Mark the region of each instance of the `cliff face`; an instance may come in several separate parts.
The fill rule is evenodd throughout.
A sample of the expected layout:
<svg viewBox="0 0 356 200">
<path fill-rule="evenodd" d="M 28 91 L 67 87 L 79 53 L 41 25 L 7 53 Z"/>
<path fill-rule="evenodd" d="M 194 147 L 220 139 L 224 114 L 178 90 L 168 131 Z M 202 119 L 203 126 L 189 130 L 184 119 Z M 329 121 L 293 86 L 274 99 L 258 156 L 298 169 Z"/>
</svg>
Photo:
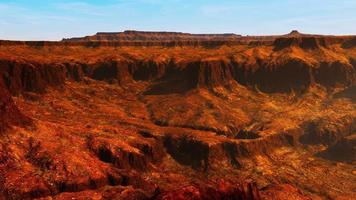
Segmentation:
<svg viewBox="0 0 356 200">
<path fill-rule="evenodd" d="M 68 53 L 61 60 L 58 56 L 55 60 L 43 62 L 41 56 L 36 57 L 40 59 L 17 61 L 3 59 L 0 64 L 5 82 L 13 94 L 23 91 L 44 91 L 45 86 L 62 86 L 66 78 L 73 79 L 79 81 L 85 76 L 98 80 L 114 80 L 122 84 L 133 81 L 149 81 L 154 83 L 150 92 L 157 90 L 174 87 L 182 87 L 171 90 L 183 91 L 199 87 L 227 86 L 232 81 L 250 87 L 256 87 L 265 92 L 287 92 L 293 90 L 305 90 L 312 85 L 319 84 L 326 87 L 349 86 L 355 84 L 355 57 L 351 54 L 346 53 L 352 46 L 353 36 L 339 37 L 301 34 L 296 31 L 283 36 L 262 36 L 256 37 L 248 36 L 244 37 L 231 34 L 191 34 L 167 32 L 145 32 L 127 31 L 120 33 L 99 33 L 95 36 L 65 40 L 61 42 L 29 42 L 1 41 L 0 43 L 5 49 L 10 46 L 16 46 L 29 51 L 34 48 L 38 51 L 49 48 L 57 49 L 68 48 Z M 112 50 L 116 48 L 124 48 L 125 46 L 140 49 L 140 45 L 153 48 L 173 47 L 165 53 L 163 49 L 153 52 L 151 58 L 142 59 L 139 54 L 133 55 L 121 51 L 117 53 Z M 70 49 L 80 48 L 82 53 L 93 50 L 99 52 L 101 48 L 108 48 L 109 56 L 97 55 L 97 59 L 80 59 L 74 63 L 68 60 L 71 54 L 75 55 L 78 53 Z M 185 47 L 194 49 L 192 51 L 183 52 Z M 174 47 L 179 49 L 174 53 Z M 200 55 L 209 53 L 205 56 Z"/>
<path fill-rule="evenodd" d="M 16 61 L 2 60 L 0 62 L 2 78 L 4 79 L 5 84 L 9 90 L 13 94 L 18 94 L 25 91 L 32 92 L 44 92 L 46 87 L 50 86 L 54 87 L 64 85 L 65 75 L 67 71 L 63 65 L 48 65 L 40 63 L 34 62 L 20 62 Z"/>
<path fill-rule="evenodd" d="M 118 60 L 112 59 L 98 60 L 93 63 L 86 63 L 81 61 L 80 63 L 48 63 L 44 64 L 31 61 L 17 62 L 19 61 L 1 61 L 1 73 L 5 84 L 11 93 L 15 95 L 24 91 L 31 92 L 44 92 L 46 87 L 62 87 L 66 80 L 82 81 L 84 77 L 88 77 L 97 80 L 115 81 L 122 85 L 135 81 L 147 81 L 153 84 L 148 93 L 161 93 L 165 91 L 176 92 L 184 92 L 196 88 L 209 88 L 219 86 L 229 87 L 232 81 L 248 87 L 256 87 L 262 91 L 269 93 L 277 92 L 304 91 L 313 85 L 318 84 L 327 87 L 337 87 L 335 86 L 347 87 L 355 84 L 356 79 L 354 63 L 339 61 L 328 61 L 311 64 L 300 58 L 292 58 L 274 61 L 269 59 L 263 60 L 256 60 L 253 64 L 243 61 L 226 58 L 218 59 L 184 61 L 185 62 L 178 62 L 173 59 L 165 62 L 158 62 L 154 59 L 150 60 L 132 60 L 126 59 Z"/>
<path fill-rule="evenodd" d="M 0 133 L 2 133 L 8 128 L 11 126 L 16 125 L 18 126 L 27 125 L 30 123 L 30 120 L 21 113 L 16 106 L 13 101 L 7 89 L 4 85 L 0 77 Z"/>
<path fill-rule="evenodd" d="M 347 36 L 343 37 L 329 36 L 330 37 L 322 36 L 298 36 L 296 37 L 288 37 L 276 38 L 274 41 L 275 48 L 276 50 L 280 50 L 288 47 L 295 46 L 299 47 L 303 49 L 311 49 L 326 48 L 330 46 L 331 45 L 335 44 L 352 43 L 352 37 Z"/>
<path fill-rule="evenodd" d="M 345 48 L 352 48 L 356 46 L 356 37 L 350 37 L 350 38 L 344 41 L 342 46 Z"/>
<path fill-rule="evenodd" d="M 7 137 L 0 137 L 0 199 L 26 199 L 49 197 L 56 199 L 84 198 L 112 199 L 117 198 L 130 199 L 283 199 L 290 197 L 301 199 L 317 196 L 331 198 L 343 195 L 353 196 L 354 178 L 352 174 L 353 150 L 356 116 L 355 110 L 356 56 L 351 37 L 317 36 L 301 34 L 297 32 L 282 36 L 243 37 L 230 34 L 220 35 L 196 35 L 180 33 L 130 32 L 120 33 L 99 33 L 95 36 L 68 40 L 60 42 L 22 42 L 0 41 L 0 127 Z M 18 129 L 14 127 L 29 124 L 30 118 L 34 129 Z M 336 157 L 341 158 L 342 165 L 331 164 Z M 182 183 L 183 187 L 177 187 L 177 182 Z M 254 181 L 244 181 L 249 177 Z"/>
</svg>

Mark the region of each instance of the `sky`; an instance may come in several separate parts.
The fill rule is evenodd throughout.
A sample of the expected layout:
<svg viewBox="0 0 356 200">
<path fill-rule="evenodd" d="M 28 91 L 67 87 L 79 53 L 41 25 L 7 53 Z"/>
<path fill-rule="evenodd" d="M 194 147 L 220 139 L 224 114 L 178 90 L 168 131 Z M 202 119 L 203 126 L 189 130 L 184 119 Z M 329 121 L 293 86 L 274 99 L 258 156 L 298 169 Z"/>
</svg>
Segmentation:
<svg viewBox="0 0 356 200">
<path fill-rule="evenodd" d="M 194 33 L 233 33 L 245 35 L 258 35 L 285 34 L 294 29 L 304 33 L 347 35 L 351 34 L 356 35 L 356 0 L 85 0 L 61 0 L 0 0 L 0 39 L 19 40 L 60 40 L 64 38 L 92 35 L 98 32 L 115 32 L 127 30 L 162 31 L 174 31 Z"/>
</svg>

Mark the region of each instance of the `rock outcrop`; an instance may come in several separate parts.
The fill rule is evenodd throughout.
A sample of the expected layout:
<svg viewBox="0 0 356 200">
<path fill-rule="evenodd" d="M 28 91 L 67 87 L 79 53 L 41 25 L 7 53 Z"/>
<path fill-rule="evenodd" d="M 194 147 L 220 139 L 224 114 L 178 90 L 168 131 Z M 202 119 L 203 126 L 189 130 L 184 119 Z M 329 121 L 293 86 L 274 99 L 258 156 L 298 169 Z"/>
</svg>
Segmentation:
<svg viewBox="0 0 356 200">
<path fill-rule="evenodd" d="M 262 91 L 269 93 L 276 92 L 304 91 L 314 84 L 318 84 L 328 87 L 332 87 L 339 86 L 343 87 L 352 86 L 356 81 L 356 72 L 354 67 L 349 63 L 345 63 L 337 61 L 333 62 L 322 62 L 315 66 L 300 59 L 290 58 L 291 59 L 274 61 L 268 60 L 260 60 L 252 66 L 247 62 L 228 59 L 198 60 L 179 62 L 174 60 L 163 62 L 157 62 L 153 60 L 127 60 L 123 59 L 119 60 L 108 59 L 104 60 L 98 60 L 94 63 L 80 63 L 68 64 L 67 62 L 61 63 L 48 63 L 44 64 L 30 61 L 21 61 L 23 62 L 5 60 L 1 61 L 1 68 L 0 72 L 4 80 L 5 84 L 13 95 L 17 95 L 23 92 L 36 92 L 43 93 L 47 87 L 61 87 L 66 80 L 82 81 L 85 76 L 97 80 L 112 82 L 116 82 L 122 85 L 135 81 L 148 81 L 153 83 L 151 88 L 148 89 L 147 94 L 151 94 L 183 92 L 196 88 L 209 88 L 219 86 L 224 86 L 228 87 L 233 82 L 250 87 L 256 87 Z"/>
<path fill-rule="evenodd" d="M 341 117 L 327 117 L 316 119 L 307 123 L 306 125 L 305 134 L 301 138 L 301 142 L 308 144 L 322 144 L 333 145 L 343 138 L 352 134 L 356 131 L 356 120 L 355 116 L 346 115 Z"/>
<path fill-rule="evenodd" d="M 215 200 L 224 199 L 231 200 L 235 199 L 248 200 L 260 200 L 261 198 L 257 187 L 255 183 L 251 182 L 247 182 L 239 184 L 234 185 L 230 183 L 225 182 L 221 180 L 214 184 L 203 186 L 195 185 L 183 187 L 173 191 L 165 192 L 161 194 L 156 198 L 159 200 Z"/>
<path fill-rule="evenodd" d="M 307 197 L 299 190 L 290 185 L 286 184 L 282 184 L 280 185 L 270 185 L 264 188 L 263 188 L 261 193 L 262 199 L 284 200 L 286 199 L 297 200 L 311 200 L 312 198 Z M 273 194 L 273 198 L 268 197 L 268 193 L 269 195 Z"/>
<path fill-rule="evenodd" d="M 157 32 L 137 31 L 129 30 L 122 32 L 99 32 L 93 36 L 89 36 L 82 38 L 77 38 L 63 39 L 63 41 L 67 42 L 90 41 L 161 41 L 194 41 L 215 40 L 224 40 L 228 41 L 231 40 L 238 39 L 242 36 L 230 33 L 222 34 L 194 34 L 178 32 Z"/>
<path fill-rule="evenodd" d="M 64 84 L 66 76 L 66 69 L 64 65 L 55 65 L 57 64 L 50 65 L 34 62 L 29 61 L 21 62 L 9 60 L 1 60 L 0 64 L 1 67 L 0 72 L 4 80 L 5 84 L 9 90 L 13 95 L 17 95 L 23 92 L 34 92 L 43 93 L 47 87 L 59 87 Z"/>
<path fill-rule="evenodd" d="M 328 44 L 325 38 L 309 37 L 289 37 L 285 38 L 277 38 L 274 43 L 275 49 L 276 50 L 280 50 L 285 49 L 285 48 L 294 46 L 295 47 L 299 47 L 303 49 L 317 49 L 321 47 L 327 47 Z"/>
<path fill-rule="evenodd" d="M 14 125 L 28 125 L 31 121 L 21 113 L 14 103 L 8 91 L 4 85 L 3 82 L 0 76 L 0 133 L 6 130 L 9 126 Z"/>
</svg>

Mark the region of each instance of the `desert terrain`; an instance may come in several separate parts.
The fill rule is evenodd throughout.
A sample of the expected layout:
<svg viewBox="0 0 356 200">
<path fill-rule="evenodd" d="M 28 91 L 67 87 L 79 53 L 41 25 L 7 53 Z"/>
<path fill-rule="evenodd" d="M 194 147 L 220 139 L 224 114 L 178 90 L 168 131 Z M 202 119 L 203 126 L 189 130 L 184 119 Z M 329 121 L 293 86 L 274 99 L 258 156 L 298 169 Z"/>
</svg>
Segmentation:
<svg viewBox="0 0 356 200">
<path fill-rule="evenodd" d="M 356 194 L 356 36 L 327 36 L 302 34 L 296 31 L 280 36 L 244 36 L 232 34 L 193 34 L 162 32 L 146 32 L 129 31 L 120 33 L 102 33 L 82 38 L 70 38 L 57 42 L 0 41 L 0 199 L 188 199 L 353 199 Z"/>
</svg>

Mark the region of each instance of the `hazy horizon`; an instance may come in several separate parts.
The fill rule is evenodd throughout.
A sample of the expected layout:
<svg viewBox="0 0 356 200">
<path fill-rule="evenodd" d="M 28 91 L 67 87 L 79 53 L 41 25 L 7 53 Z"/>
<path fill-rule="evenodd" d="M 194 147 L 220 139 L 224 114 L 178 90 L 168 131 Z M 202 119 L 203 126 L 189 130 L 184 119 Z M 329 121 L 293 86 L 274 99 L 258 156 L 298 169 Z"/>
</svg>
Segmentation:
<svg viewBox="0 0 356 200">
<path fill-rule="evenodd" d="M 78 37 L 95 34 L 97 32 L 120 32 L 126 30 L 183 32 L 190 33 L 232 33 L 244 35 L 279 35 L 289 33 L 292 29 L 303 33 L 333 35 L 356 35 L 356 29 L 354 25 L 356 18 L 354 11 L 356 7 L 356 1 L 350 0 L 290 0 L 286 1 L 280 0 L 265 1 L 259 0 L 223 0 L 219 1 L 205 0 L 190 1 L 185 0 L 107 0 L 103 1 L 95 0 L 60 1 L 56 0 L 44 0 L 40 1 L 30 0 L 1 0 L 0 5 L 0 39 L 11 40 L 59 40 L 63 38 Z"/>
</svg>

